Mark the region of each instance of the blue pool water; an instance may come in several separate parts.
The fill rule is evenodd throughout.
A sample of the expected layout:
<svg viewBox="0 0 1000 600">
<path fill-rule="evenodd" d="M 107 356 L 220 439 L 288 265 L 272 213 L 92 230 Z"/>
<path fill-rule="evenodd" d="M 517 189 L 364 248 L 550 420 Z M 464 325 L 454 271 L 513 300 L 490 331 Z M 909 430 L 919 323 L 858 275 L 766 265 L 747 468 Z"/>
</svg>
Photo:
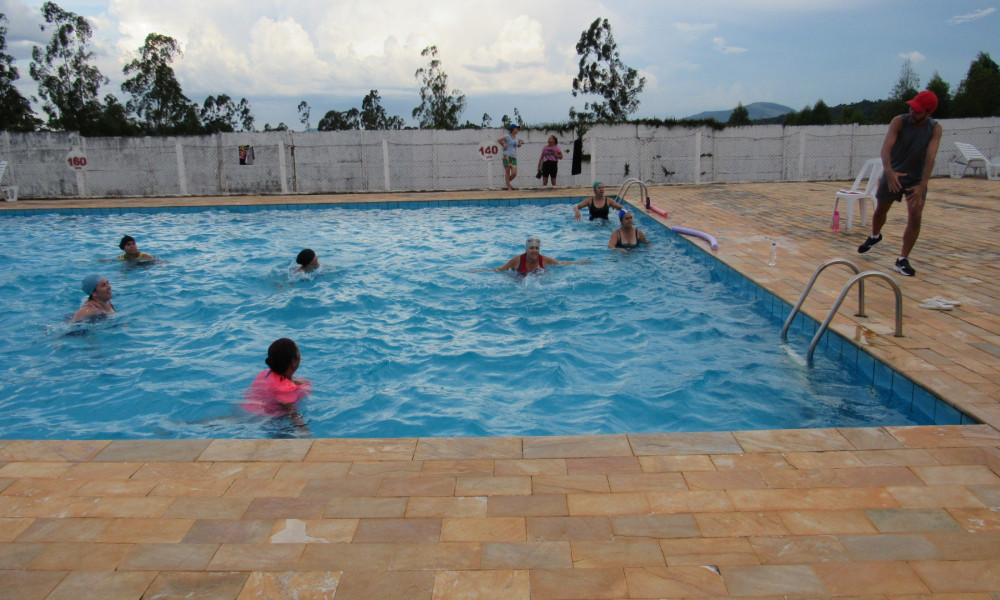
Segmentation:
<svg viewBox="0 0 1000 600">
<path fill-rule="evenodd" d="M 690 244 L 641 216 L 638 223 L 653 243 L 648 249 L 626 253 L 605 249 L 612 228 L 597 222 L 573 222 L 570 205 L 433 208 L 418 210 L 328 210 L 101 216 L 36 216 L 5 219 L 0 244 L 3 347 L 0 351 L 0 438 L 253 437 L 303 435 L 349 437 L 529 435 L 927 424 L 890 406 L 889 400 L 851 369 L 818 354 L 816 369 L 803 366 L 806 338 L 793 334 L 787 349 L 777 343 L 779 326 L 755 303 L 737 295 Z M 303 357 L 298 375 L 312 380 L 314 393 L 298 407 L 308 430 L 246 414 L 239 406 L 244 390 L 264 365 L 267 345 L 280 336 L 297 340 Z M 111 281 L 117 315 L 84 327 L 65 322 L 83 300 L 78 283 L 89 272 L 100 272 Z M 543 254 L 562 259 L 590 259 L 592 264 L 554 268 L 525 277 L 469 270 L 499 265 L 522 250 L 526 236 L 541 236 Z M 139 249 L 166 260 L 146 267 L 96 260 L 118 254 L 116 243 L 126 232 L 138 238 Z M 324 266 L 314 277 L 291 275 L 292 258 L 302 247 L 313 247 Z"/>
</svg>

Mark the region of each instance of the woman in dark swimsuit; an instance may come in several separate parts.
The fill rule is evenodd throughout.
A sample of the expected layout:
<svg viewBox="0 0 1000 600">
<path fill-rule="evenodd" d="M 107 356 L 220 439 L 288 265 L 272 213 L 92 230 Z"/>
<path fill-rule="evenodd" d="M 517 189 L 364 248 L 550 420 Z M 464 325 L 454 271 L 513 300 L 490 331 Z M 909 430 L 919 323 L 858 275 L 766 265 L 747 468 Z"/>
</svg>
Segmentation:
<svg viewBox="0 0 1000 600">
<path fill-rule="evenodd" d="M 584 207 L 589 207 L 590 220 L 601 219 L 607 221 L 609 218 L 609 209 L 612 207 L 619 211 L 624 207 L 617 202 L 604 196 L 605 188 L 603 183 L 599 181 L 594 183 L 594 196 L 585 200 L 574 207 L 574 219 L 578 221 L 582 219 L 580 209 Z"/>
<path fill-rule="evenodd" d="M 520 274 L 525 274 L 540 269 L 544 269 L 550 266 L 574 264 L 590 264 L 591 261 L 587 259 L 580 261 L 562 261 L 546 256 L 540 255 L 540 242 L 539 238 L 532 236 L 527 239 L 526 244 L 526 251 L 523 255 L 515 256 L 500 267 L 489 269 L 479 269 L 471 272 L 490 271 L 506 271 L 510 270 L 515 271 Z"/>
<path fill-rule="evenodd" d="M 634 216 L 630 211 L 622 209 L 619 213 L 621 227 L 615 230 L 610 237 L 608 244 L 608 249 L 621 249 L 623 250 L 637 248 L 640 244 L 648 244 L 646 237 L 639 229 L 634 227 Z"/>
<path fill-rule="evenodd" d="M 108 280 L 96 274 L 91 274 L 84 278 L 82 285 L 83 292 L 89 297 L 73 317 L 71 322 L 76 322 L 91 317 L 114 313 L 115 309 L 111 302 L 112 292 L 111 286 Z"/>
</svg>

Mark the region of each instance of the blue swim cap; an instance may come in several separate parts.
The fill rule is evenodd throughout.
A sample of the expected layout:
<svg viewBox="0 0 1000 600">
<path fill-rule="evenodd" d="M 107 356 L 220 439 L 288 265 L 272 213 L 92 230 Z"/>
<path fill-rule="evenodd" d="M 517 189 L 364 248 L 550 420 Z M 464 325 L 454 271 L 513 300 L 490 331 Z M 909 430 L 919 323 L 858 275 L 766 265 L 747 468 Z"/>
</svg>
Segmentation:
<svg viewBox="0 0 1000 600">
<path fill-rule="evenodd" d="M 82 280 L 82 291 L 89 296 L 94 292 L 97 286 L 104 278 L 104 277 L 98 274 L 89 274 Z"/>
<path fill-rule="evenodd" d="M 618 217 L 620 222 L 621 222 L 626 214 L 631 214 L 631 211 L 630 211 L 626 209 L 620 209 L 618 213 Z"/>
</svg>

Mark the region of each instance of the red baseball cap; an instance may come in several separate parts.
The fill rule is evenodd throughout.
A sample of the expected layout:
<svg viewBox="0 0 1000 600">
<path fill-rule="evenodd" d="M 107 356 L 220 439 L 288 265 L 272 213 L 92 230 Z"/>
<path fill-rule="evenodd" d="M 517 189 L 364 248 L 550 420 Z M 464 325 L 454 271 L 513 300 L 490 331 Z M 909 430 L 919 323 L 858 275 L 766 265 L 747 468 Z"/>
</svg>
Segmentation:
<svg viewBox="0 0 1000 600">
<path fill-rule="evenodd" d="M 905 102 L 917 112 L 923 112 L 925 111 L 932 112 L 938 107 L 938 98 L 932 91 L 922 91 L 916 95 L 913 99 Z"/>
</svg>

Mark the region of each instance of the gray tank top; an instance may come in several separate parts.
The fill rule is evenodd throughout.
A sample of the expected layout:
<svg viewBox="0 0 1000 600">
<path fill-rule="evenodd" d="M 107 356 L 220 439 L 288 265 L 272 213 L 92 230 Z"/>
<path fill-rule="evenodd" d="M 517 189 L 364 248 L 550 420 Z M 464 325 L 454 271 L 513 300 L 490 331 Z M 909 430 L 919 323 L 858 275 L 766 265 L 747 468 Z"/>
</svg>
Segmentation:
<svg viewBox="0 0 1000 600">
<path fill-rule="evenodd" d="M 928 145 L 933 135 L 937 121 L 930 118 L 922 128 L 916 128 L 909 122 L 908 115 L 902 115 L 903 123 L 895 144 L 891 150 L 890 159 L 891 166 L 893 171 L 905 174 L 899 177 L 901 185 L 905 188 L 909 188 L 919 183 L 923 176 L 923 171 L 925 164 Z"/>
</svg>

